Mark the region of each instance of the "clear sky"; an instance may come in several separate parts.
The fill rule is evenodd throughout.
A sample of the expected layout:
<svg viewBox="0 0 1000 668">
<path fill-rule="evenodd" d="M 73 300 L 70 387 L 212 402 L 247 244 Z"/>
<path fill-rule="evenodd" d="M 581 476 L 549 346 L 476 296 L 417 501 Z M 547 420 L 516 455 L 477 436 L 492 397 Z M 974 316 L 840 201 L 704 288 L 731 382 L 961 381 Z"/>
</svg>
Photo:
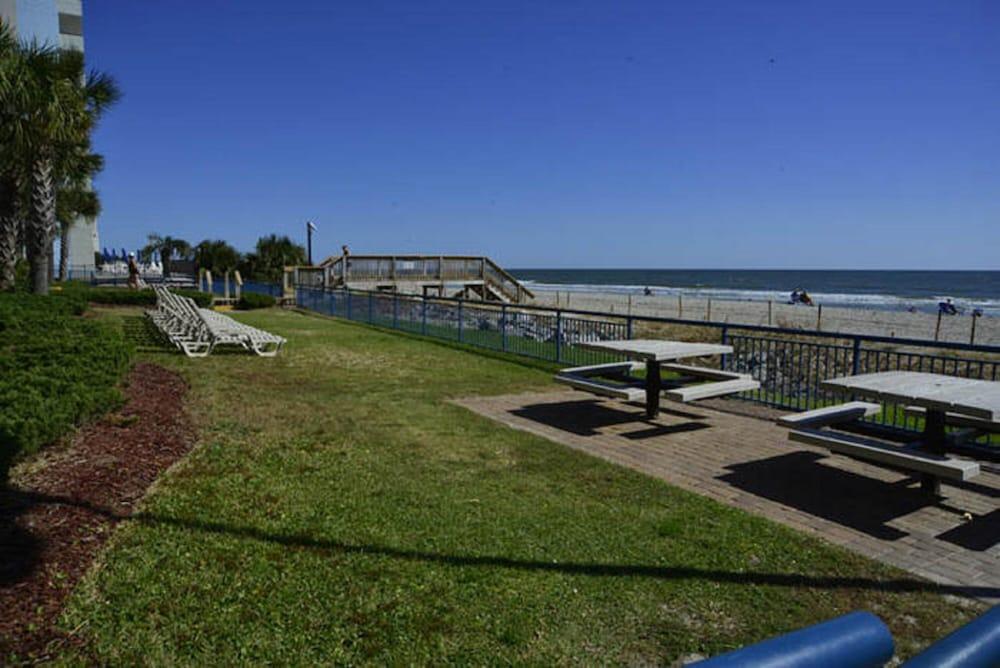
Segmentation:
<svg viewBox="0 0 1000 668">
<path fill-rule="evenodd" d="M 150 231 L 192 239 L 225 238 L 244 251 L 267 232 L 303 237 L 305 219 L 317 221 L 316 256 L 350 245 L 354 253 L 485 253 L 512 267 L 861 268 L 1000 269 L 1000 3 L 995 0 L 808 1 L 550 2 L 259 0 L 85 0 L 85 35 L 89 64 L 117 76 L 126 97 L 105 119 L 96 141 L 108 164 L 97 183 L 106 210 L 100 222 L 102 245 L 138 247 Z"/>
</svg>

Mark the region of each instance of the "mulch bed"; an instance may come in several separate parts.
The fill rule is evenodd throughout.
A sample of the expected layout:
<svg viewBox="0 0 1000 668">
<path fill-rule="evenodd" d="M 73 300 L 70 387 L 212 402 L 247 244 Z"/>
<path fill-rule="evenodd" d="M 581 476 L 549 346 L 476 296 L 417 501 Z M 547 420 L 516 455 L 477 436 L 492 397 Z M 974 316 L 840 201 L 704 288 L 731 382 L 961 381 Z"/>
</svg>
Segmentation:
<svg viewBox="0 0 1000 668">
<path fill-rule="evenodd" d="M 44 456 L 52 460 L 15 477 L 8 488 L 0 490 L 0 611 L 0 665 L 11 661 L 30 662 L 43 660 L 62 644 L 79 642 L 72 634 L 53 628 L 69 595 L 87 571 L 116 524 L 129 516 L 148 488 L 163 471 L 189 451 L 195 440 L 195 430 L 183 410 L 183 398 L 188 386 L 178 375 L 154 364 L 137 364 L 126 377 L 126 403 L 121 409 L 81 429 L 66 450 Z"/>
</svg>

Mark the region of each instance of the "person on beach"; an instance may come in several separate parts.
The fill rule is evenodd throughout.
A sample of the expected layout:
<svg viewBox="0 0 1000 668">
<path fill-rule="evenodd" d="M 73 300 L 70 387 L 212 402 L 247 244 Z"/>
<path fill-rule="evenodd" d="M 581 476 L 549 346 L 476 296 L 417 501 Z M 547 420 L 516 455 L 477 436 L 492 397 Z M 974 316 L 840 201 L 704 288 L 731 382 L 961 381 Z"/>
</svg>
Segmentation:
<svg viewBox="0 0 1000 668">
<path fill-rule="evenodd" d="M 140 273 L 136 261 L 134 253 L 129 253 L 128 258 L 128 285 L 130 289 L 139 289 L 139 277 Z"/>
<path fill-rule="evenodd" d="M 646 296 L 650 296 L 652 295 L 652 291 L 648 286 L 644 288 L 643 294 Z"/>
<path fill-rule="evenodd" d="M 813 306 L 813 301 L 806 291 L 802 288 L 798 288 L 793 290 L 790 296 L 790 304 L 802 304 L 810 306 Z"/>
<path fill-rule="evenodd" d="M 953 302 L 952 298 L 948 297 L 943 302 L 939 302 L 939 313 L 946 315 L 955 315 L 959 312 Z"/>
<path fill-rule="evenodd" d="M 350 255 L 350 251 L 348 245 L 344 244 L 343 246 L 342 244 L 342 254 L 345 258 L 349 256 Z"/>
</svg>

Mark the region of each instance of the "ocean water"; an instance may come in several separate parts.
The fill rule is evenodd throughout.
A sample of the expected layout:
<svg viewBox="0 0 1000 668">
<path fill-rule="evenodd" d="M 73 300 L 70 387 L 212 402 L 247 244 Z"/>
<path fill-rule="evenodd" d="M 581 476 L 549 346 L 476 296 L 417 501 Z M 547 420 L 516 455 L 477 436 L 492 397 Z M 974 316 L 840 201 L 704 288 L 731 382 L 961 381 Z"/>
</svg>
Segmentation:
<svg viewBox="0 0 1000 668">
<path fill-rule="evenodd" d="M 695 298 L 766 301 L 787 301 L 792 290 L 802 287 L 819 303 L 835 306 L 872 308 L 890 310 L 914 310 L 935 313 L 939 302 L 949 296 L 964 314 L 980 308 L 985 315 L 1000 316 L 1000 271 L 918 271 L 772 270 L 674 270 L 652 269 L 514 269 L 510 272 L 534 290 L 589 291 L 641 294 L 647 286 L 656 295 L 683 295 Z"/>
</svg>

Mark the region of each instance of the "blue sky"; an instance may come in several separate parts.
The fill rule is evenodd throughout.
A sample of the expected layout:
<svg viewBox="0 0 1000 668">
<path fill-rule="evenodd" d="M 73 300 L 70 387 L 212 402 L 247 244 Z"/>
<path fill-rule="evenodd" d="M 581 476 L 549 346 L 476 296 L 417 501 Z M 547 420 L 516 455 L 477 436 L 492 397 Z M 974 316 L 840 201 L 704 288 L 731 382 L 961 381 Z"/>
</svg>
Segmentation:
<svg viewBox="0 0 1000 668">
<path fill-rule="evenodd" d="M 856 268 L 999 269 L 1000 233 L 1000 3 L 992 1 L 789 2 L 336 2 L 325 0 L 155 2 L 85 0 L 85 34 L 89 64 L 116 75 L 126 95 L 100 128 L 96 144 L 108 163 L 97 184 L 104 203 L 101 244 L 135 247 L 152 231 L 191 239 L 225 238 L 244 250 L 268 232 L 303 237 L 305 219 L 317 221 L 316 256 L 348 243 L 354 252 L 484 253 L 514 267 Z"/>
</svg>

